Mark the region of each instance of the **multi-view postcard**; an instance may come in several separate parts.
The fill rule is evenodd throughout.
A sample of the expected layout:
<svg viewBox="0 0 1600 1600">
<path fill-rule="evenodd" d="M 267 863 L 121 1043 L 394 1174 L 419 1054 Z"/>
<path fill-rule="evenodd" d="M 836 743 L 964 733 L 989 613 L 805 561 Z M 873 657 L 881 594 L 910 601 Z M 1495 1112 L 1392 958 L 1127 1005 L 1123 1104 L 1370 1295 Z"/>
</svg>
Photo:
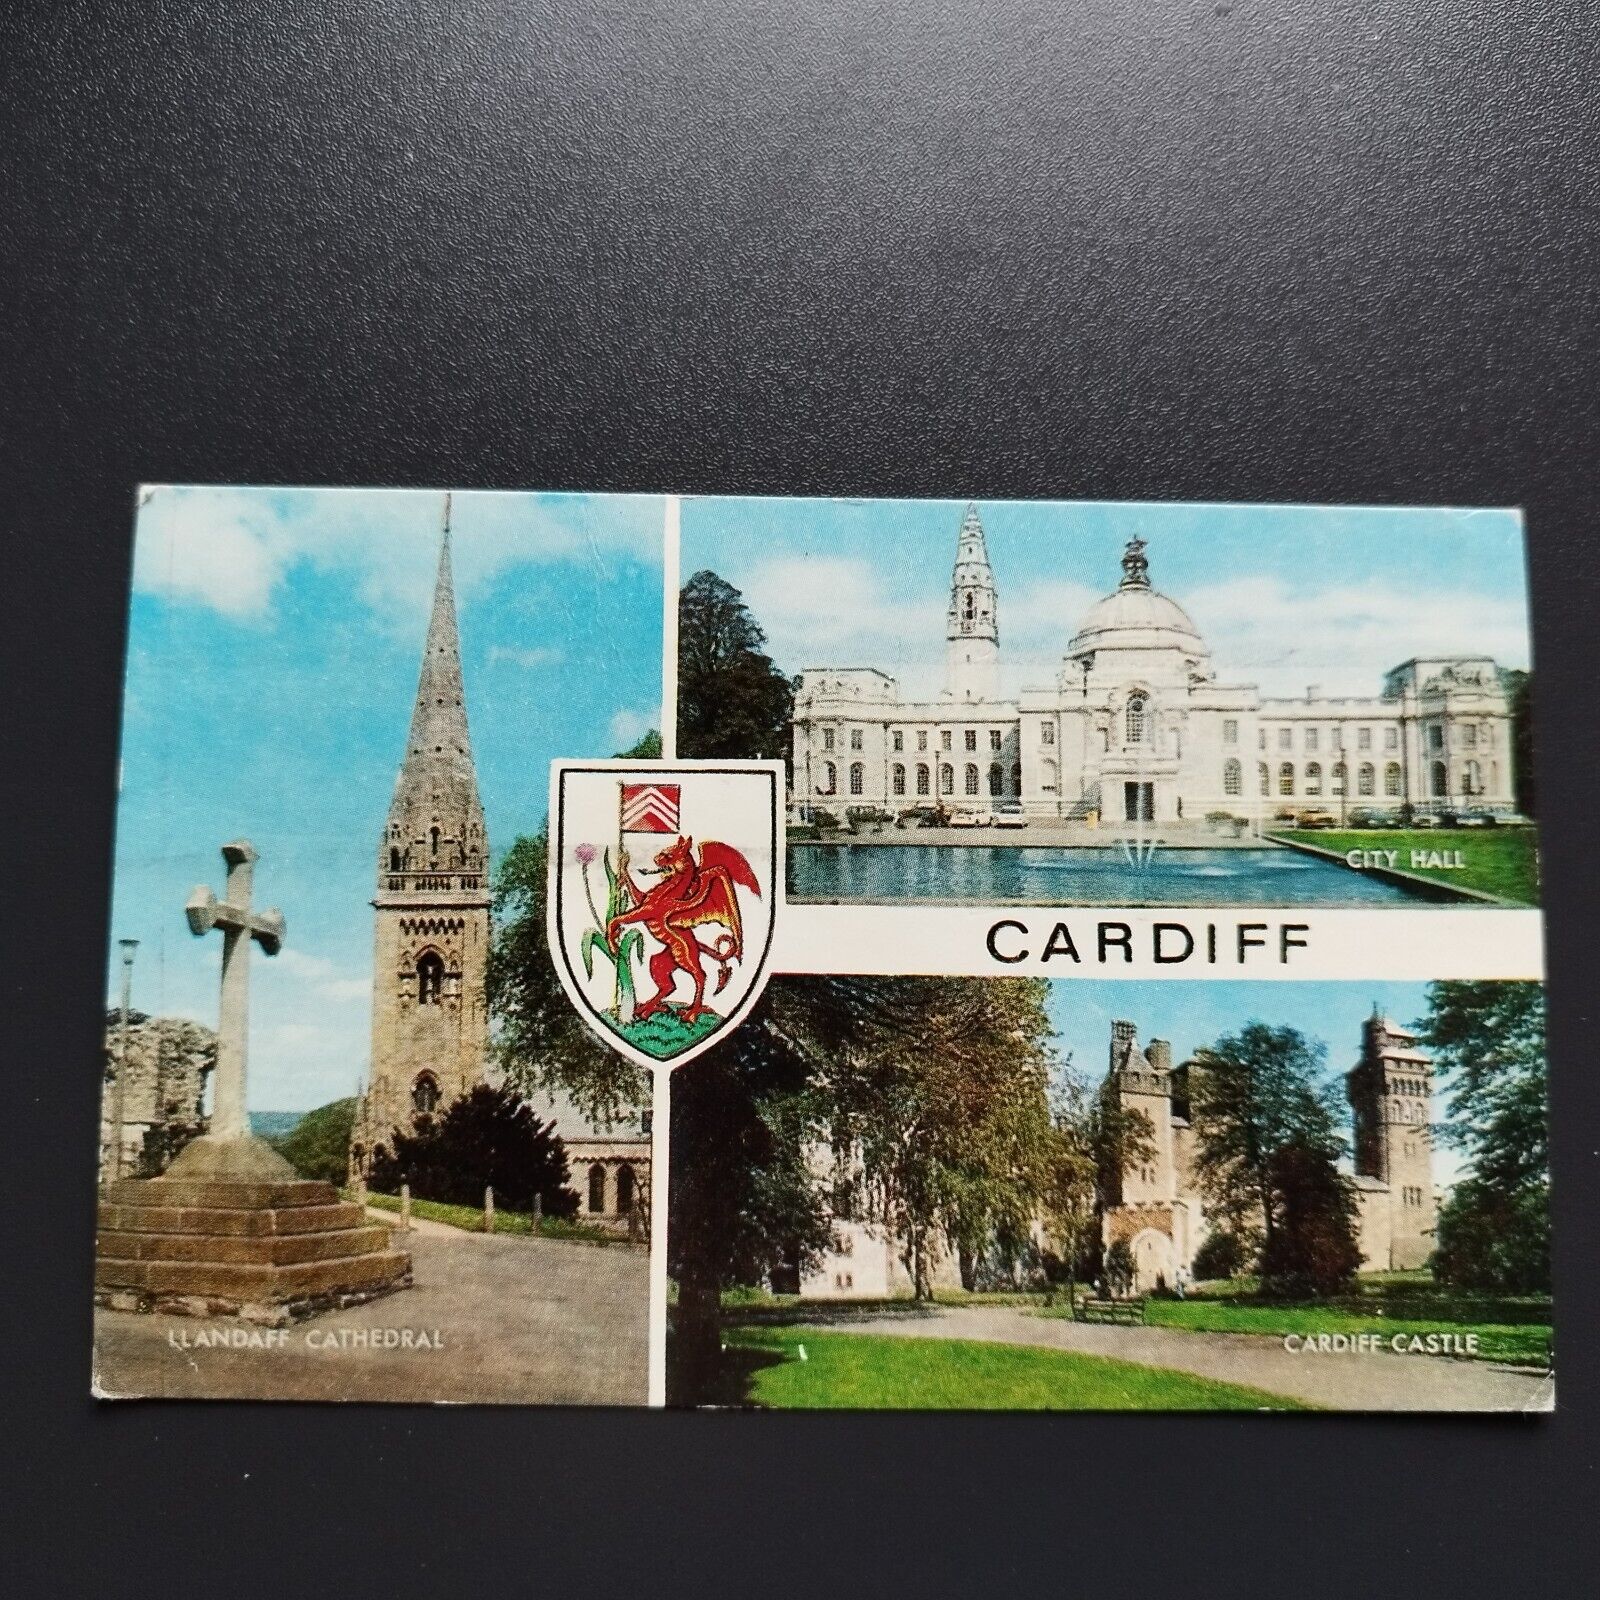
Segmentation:
<svg viewBox="0 0 1600 1600">
<path fill-rule="evenodd" d="M 105 1034 L 93 1381 L 100 1396 L 826 1409 L 1547 1412 L 1554 1402 L 1545 1028 L 1523 519 L 1509 510 L 793 499 L 155 486 L 138 495 Z"/>
</svg>

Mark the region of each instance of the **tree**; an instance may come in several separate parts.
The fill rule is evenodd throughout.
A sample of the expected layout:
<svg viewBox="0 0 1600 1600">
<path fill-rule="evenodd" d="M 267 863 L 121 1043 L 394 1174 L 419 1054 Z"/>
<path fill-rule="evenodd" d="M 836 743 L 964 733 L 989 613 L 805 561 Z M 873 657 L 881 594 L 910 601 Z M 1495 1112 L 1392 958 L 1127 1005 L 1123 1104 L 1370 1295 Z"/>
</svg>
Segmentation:
<svg viewBox="0 0 1600 1600">
<path fill-rule="evenodd" d="M 668 1268 L 678 1287 L 670 1380 L 675 1401 L 691 1402 L 713 1393 L 720 1364 L 721 1293 L 734 1285 L 759 1283 L 791 1263 L 802 1271 L 829 1243 L 832 1230 L 819 1183 L 807 1160 L 816 1138 L 807 1086 L 811 1063 L 795 1043 L 795 1013 L 808 1005 L 807 979 L 773 979 L 751 1013 L 734 1032 L 672 1077 Z"/>
<path fill-rule="evenodd" d="M 695 573 L 680 591 L 679 642 L 678 742 L 681 753 L 698 758 L 787 758 L 794 686 L 764 651 L 765 636 L 736 588 L 708 570 Z"/>
<path fill-rule="evenodd" d="M 1442 981 L 1428 986 L 1428 1014 L 1418 1025 L 1420 1039 L 1430 1047 L 1448 1095 L 1448 1116 L 1440 1131 L 1442 1140 L 1464 1153 L 1464 1175 L 1440 1212 L 1434 1270 L 1444 1281 L 1470 1287 L 1547 1291 L 1550 1284 L 1548 1103 L 1544 996 L 1539 983 Z"/>
<path fill-rule="evenodd" d="M 1119 1096 L 1104 1089 L 1096 1092 L 1077 1077 L 1064 1071 L 1057 1079 L 1054 1112 L 1056 1147 L 1041 1213 L 1045 1232 L 1071 1297 L 1079 1274 L 1099 1271 L 1103 1219 L 1107 1208 L 1119 1202 L 1121 1173 L 1150 1159 L 1154 1151 L 1154 1130 L 1147 1114 L 1123 1105 Z"/>
<path fill-rule="evenodd" d="M 1197 1147 L 1196 1172 L 1200 1187 L 1225 1227 L 1244 1237 L 1259 1230 L 1264 1255 L 1277 1247 L 1275 1237 L 1281 1216 L 1277 1185 L 1290 1174 L 1274 1164 L 1280 1152 L 1292 1146 L 1336 1152 L 1341 1148 L 1327 1085 L 1321 1080 L 1326 1048 L 1290 1028 L 1275 1028 L 1253 1020 L 1236 1034 L 1222 1037 L 1213 1047 L 1198 1051 L 1190 1075 L 1190 1106 Z"/>
<path fill-rule="evenodd" d="M 479 1085 L 449 1105 L 441 1117 L 417 1117 L 412 1134 L 395 1133 L 392 1152 L 382 1149 L 374 1157 L 370 1177 L 374 1190 L 393 1192 L 408 1182 L 415 1197 L 464 1206 L 482 1206 L 486 1186 L 493 1188 L 497 1203 L 512 1211 L 531 1211 L 537 1195 L 545 1215 L 572 1218 L 577 1212 L 578 1196 L 566 1186 L 569 1174 L 564 1146 L 550 1125 L 538 1119 L 514 1088 Z"/>
<path fill-rule="evenodd" d="M 900 1239 L 915 1298 L 930 1297 L 932 1271 L 947 1243 L 971 1257 L 989 1240 L 1021 1246 L 1048 1186 L 1055 1147 L 1047 1093 L 1052 1057 L 1045 984 L 1038 979 L 810 978 L 817 1001 L 803 1013 L 804 1048 L 817 1064 L 812 1086 L 819 1124 L 828 1130 L 840 1180 L 860 1175 L 865 1210 Z"/>
<path fill-rule="evenodd" d="M 1275 1149 L 1268 1163 L 1272 1220 L 1261 1255 L 1262 1293 L 1283 1298 L 1326 1297 L 1350 1286 L 1362 1262 L 1357 1236 L 1357 1207 L 1352 1184 L 1337 1168 L 1338 1147 L 1297 1136 Z"/>
<path fill-rule="evenodd" d="M 349 1173 L 349 1152 L 357 1102 L 353 1097 L 334 1101 L 306 1113 L 288 1134 L 270 1141 L 304 1179 L 343 1184 Z"/>
<path fill-rule="evenodd" d="M 486 983 L 489 1006 L 497 1024 L 493 1049 L 507 1081 L 526 1093 L 563 1090 L 585 1115 L 602 1124 L 618 1120 L 649 1097 L 648 1075 L 595 1038 L 581 1019 L 558 981 L 546 931 L 548 828 L 533 836 L 519 837 L 502 860 L 494 882 L 494 928 L 487 962 Z"/>
</svg>

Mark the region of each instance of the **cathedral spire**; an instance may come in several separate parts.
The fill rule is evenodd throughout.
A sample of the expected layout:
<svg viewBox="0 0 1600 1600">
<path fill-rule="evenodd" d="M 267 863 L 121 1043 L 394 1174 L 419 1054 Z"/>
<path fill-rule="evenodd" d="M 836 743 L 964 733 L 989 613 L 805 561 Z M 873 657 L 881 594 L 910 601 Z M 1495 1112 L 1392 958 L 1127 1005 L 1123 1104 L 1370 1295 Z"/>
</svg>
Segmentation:
<svg viewBox="0 0 1600 1600">
<path fill-rule="evenodd" d="M 446 495 L 435 589 L 404 760 L 397 779 L 386 842 L 391 848 L 397 837 L 412 849 L 413 860 L 439 861 L 442 852 L 452 866 L 482 851 L 482 813 L 477 788 L 465 702 L 451 558 L 451 497 Z"/>
<path fill-rule="evenodd" d="M 960 527 L 947 616 L 948 695 L 961 701 L 984 701 L 997 699 L 998 637 L 996 591 L 983 528 L 976 505 L 969 502 Z"/>
</svg>

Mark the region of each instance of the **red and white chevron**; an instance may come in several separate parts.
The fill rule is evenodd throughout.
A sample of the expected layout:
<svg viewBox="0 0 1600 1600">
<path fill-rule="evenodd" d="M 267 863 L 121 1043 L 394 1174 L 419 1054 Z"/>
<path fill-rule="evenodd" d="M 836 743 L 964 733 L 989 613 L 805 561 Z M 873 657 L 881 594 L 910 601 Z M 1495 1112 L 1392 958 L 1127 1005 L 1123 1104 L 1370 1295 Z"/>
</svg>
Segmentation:
<svg viewBox="0 0 1600 1600">
<path fill-rule="evenodd" d="M 679 827 L 680 801 L 680 785 L 662 784 L 623 785 L 621 803 L 622 832 L 675 833 Z"/>
</svg>

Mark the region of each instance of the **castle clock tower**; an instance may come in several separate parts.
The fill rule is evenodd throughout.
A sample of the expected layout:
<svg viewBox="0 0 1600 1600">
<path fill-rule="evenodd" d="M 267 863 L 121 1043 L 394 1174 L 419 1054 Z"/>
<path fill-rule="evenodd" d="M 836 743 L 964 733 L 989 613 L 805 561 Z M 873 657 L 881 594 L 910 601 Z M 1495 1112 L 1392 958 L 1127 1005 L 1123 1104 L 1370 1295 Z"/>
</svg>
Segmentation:
<svg viewBox="0 0 1600 1600">
<path fill-rule="evenodd" d="M 376 1148 L 389 1144 L 395 1130 L 410 1131 L 414 1117 L 440 1109 L 484 1080 L 489 1039 L 485 979 L 490 931 L 487 840 L 469 738 L 451 568 L 450 501 L 447 495 L 438 573 L 408 741 L 378 849 L 370 1081 L 359 1105 L 352 1141 L 352 1167 L 364 1173 Z"/>
<path fill-rule="evenodd" d="M 1364 1022 L 1362 1059 L 1346 1076 L 1354 1124 L 1354 1165 L 1359 1204 L 1377 1247 L 1366 1252 L 1377 1259 L 1368 1264 L 1405 1271 L 1425 1265 L 1433 1247 L 1437 1213 L 1430 1123 L 1433 1068 L 1428 1057 L 1417 1049 L 1416 1037 L 1376 1011 Z"/>
<path fill-rule="evenodd" d="M 997 605 L 993 574 L 989 563 L 984 531 L 975 505 L 968 504 L 959 534 L 947 619 L 947 695 L 958 703 L 991 702 L 999 699 Z"/>
</svg>

